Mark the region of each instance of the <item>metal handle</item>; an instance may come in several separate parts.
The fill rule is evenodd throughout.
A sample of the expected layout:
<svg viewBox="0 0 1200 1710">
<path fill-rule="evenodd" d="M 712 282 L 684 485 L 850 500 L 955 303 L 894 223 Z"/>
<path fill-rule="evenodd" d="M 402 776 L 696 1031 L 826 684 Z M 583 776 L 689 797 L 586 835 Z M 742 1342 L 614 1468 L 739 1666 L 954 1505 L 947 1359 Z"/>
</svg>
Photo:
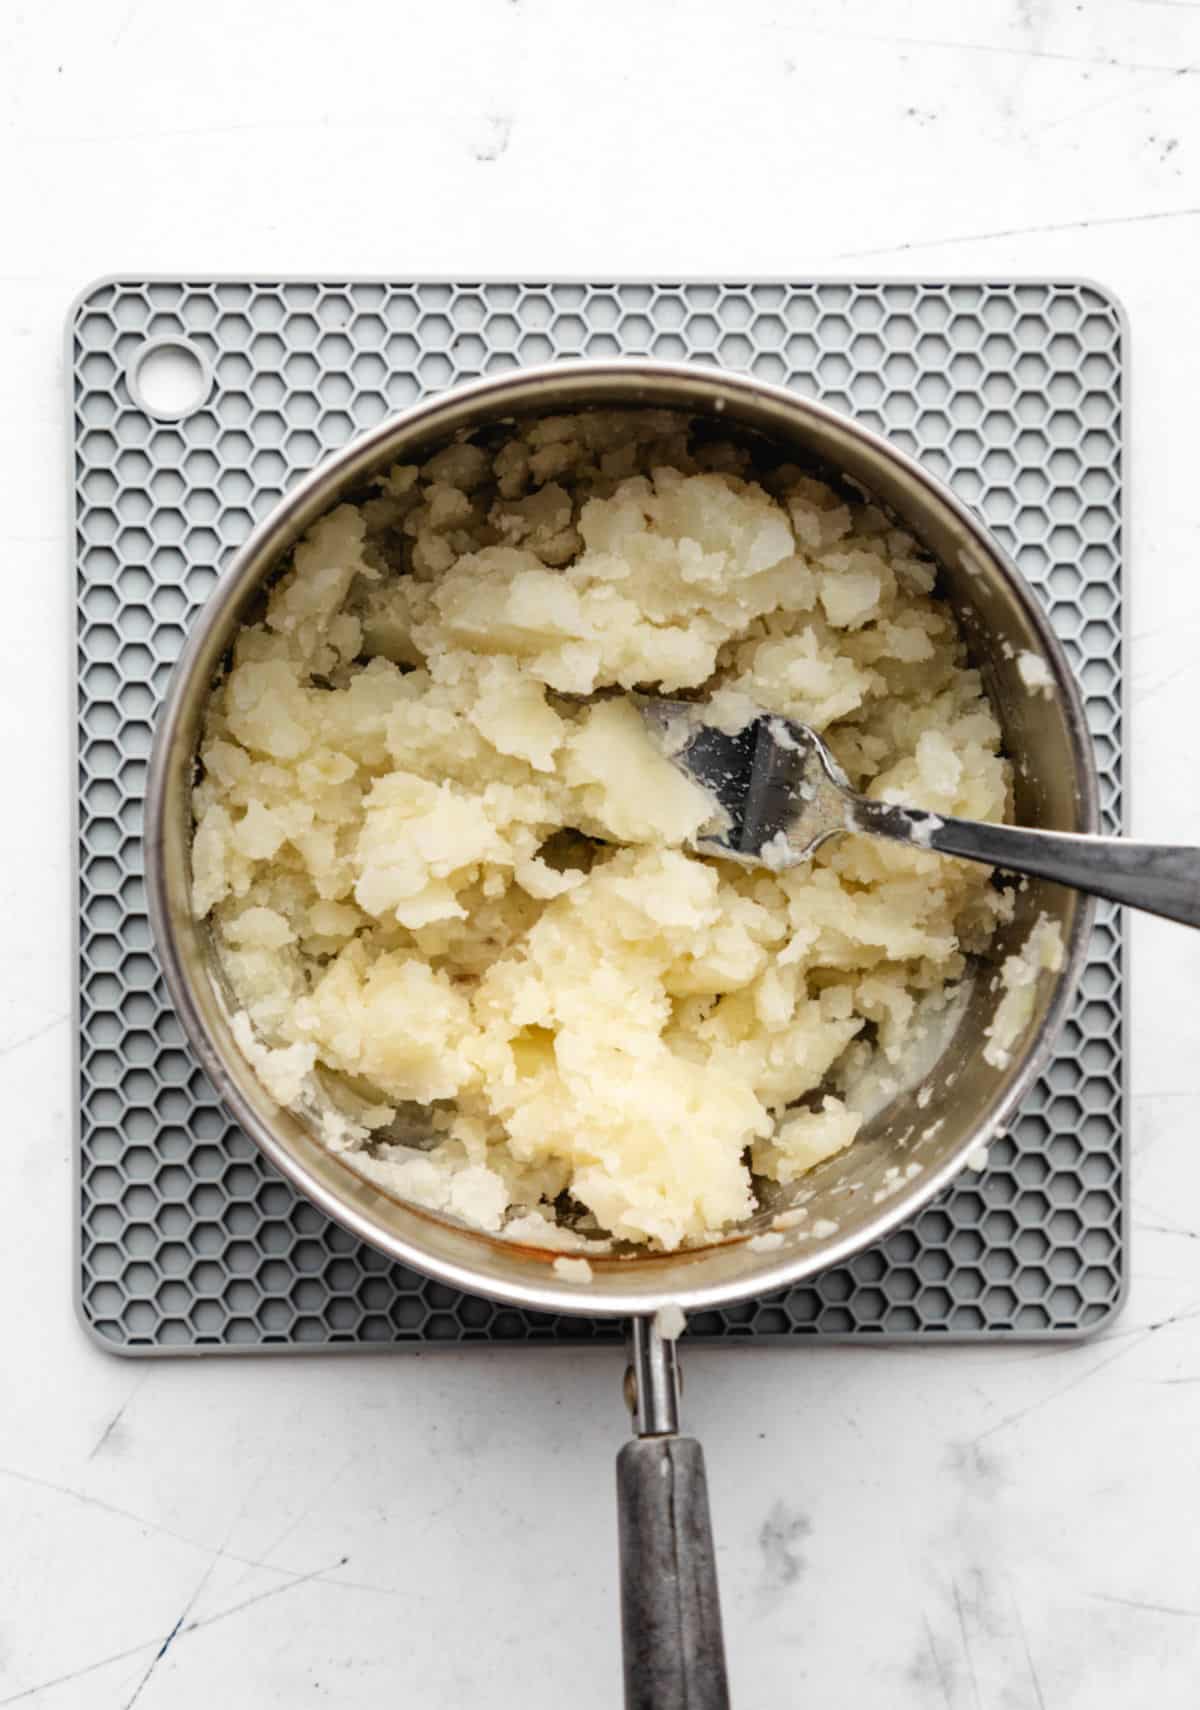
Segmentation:
<svg viewBox="0 0 1200 1710">
<path fill-rule="evenodd" d="M 673 1345 L 660 1337 L 652 1319 L 634 1319 L 630 1333 L 630 1381 L 639 1437 L 623 1446 L 617 1461 L 618 1510 L 625 1696 L 626 1710 L 728 1710 L 729 1696 L 703 1452 L 697 1440 L 675 1436 L 678 1384 Z"/>
<path fill-rule="evenodd" d="M 1114 837 L 1061 833 L 962 820 L 860 798 L 854 804 L 855 828 L 932 848 L 936 851 L 1055 881 L 1124 905 L 1200 928 L 1200 849 L 1181 846 L 1155 845 Z"/>
</svg>

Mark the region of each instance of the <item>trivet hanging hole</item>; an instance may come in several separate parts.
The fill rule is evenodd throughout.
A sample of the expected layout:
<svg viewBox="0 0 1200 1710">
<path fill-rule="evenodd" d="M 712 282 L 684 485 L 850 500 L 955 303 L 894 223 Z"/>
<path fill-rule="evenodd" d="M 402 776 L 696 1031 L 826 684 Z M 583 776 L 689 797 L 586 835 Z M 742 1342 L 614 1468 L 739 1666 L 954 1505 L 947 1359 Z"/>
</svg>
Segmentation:
<svg viewBox="0 0 1200 1710">
<path fill-rule="evenodd" d="M 206 402 L 212 385 L 212 375 L 207 363 L 193 347 L 176 339 L 166 338 L 145 344 L 134 356 L 128 374 L 129 389 L 134 402 L 148 414 L 162 420 L 176 421 L 190 415 Z"/>
</svg>

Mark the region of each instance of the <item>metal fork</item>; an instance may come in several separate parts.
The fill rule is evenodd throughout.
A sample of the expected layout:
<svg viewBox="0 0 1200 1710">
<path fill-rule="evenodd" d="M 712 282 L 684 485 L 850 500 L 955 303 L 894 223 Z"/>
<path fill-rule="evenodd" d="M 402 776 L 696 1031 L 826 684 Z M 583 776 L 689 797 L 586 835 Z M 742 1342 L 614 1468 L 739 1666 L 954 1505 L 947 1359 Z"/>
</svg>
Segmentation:
<svg viewBox="0 0 1200 1710">
<path fill-rule="evenodd" d="M 848 832 L 869 834 L 1051 881 L 1195 927 L 1200 927 L 1200 849 L 965 820 L 868 798 L 854 791 L 821 738 L 808 726 L 763 711 L 734 733 L 704 722 L 704 704 L 638 695 L 636 699 L 648 731 L 662 752 L 714 798 L 714 828 L 695 838 L 696 849 L 747 865 L 782 870 L 806 861 L 828 839 Z"/>
</svg>

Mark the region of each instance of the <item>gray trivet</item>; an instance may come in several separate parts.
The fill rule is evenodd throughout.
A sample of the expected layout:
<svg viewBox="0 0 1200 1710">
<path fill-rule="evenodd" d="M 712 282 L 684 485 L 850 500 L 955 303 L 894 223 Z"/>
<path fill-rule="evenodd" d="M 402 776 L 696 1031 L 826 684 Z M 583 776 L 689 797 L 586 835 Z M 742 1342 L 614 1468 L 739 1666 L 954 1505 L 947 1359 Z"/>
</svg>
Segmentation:
<svg viewBox="0 0 1200 1710">
<path fill-rule="evenodd" d="M 947 478 L 997 533 L 1043 596 L 1083 685 L 1101 764 L 1106 825 L 1120 828 L 1121 654 L 1122 312 L 1091 283 L 424 284 L 117 280 L 92 285 L 70 310 L 67 355 L 78 599 L 80 984 L 79 1293 L 83 1321 L 110 1350 L 135 1353 L 499 1340 L 548 1342 L 615 1337 L 614 1325 L 525 1314 L 461 1296 L 384 1262 L 295 1196 L 229 1122 L 187 1051 L 157 974 L 144 907 L 139 826 L 152 719 L 185 630 L 227 555 L 290 482 L 356 431 L 458 379 L 556 356 L 644 353 L 728 364 L 821 398 L 885 432 Z M 1102 908 L 1081 997 L 1053 1063 L 979 1178 L 968 1177 L 885 1244 L 783 1296 L 694 1318 L 693 1334 L 722 1338 L 1066 1336 L 1098 1326 L 1118 1308 L 1123 1290 L 1122 953 L 1119 917 Z M 189 414 L 156 417 L 143 407 L 135 373 L 148 343 L 180 340 L 201 357 L 205 395 Z"/>
</svg>

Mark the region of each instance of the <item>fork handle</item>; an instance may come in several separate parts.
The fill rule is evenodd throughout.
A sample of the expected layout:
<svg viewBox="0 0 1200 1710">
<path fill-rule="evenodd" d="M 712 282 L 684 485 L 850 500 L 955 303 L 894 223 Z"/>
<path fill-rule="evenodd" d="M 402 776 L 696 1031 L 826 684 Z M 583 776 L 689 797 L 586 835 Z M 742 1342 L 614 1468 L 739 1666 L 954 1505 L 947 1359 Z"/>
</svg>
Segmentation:
<svg viewBox="0 0 1200 1710">
<path fill-rule="evenodd" d="M 922 810 L 857 798 L 853 811 L 854 829 L 1066 885 L 1112 901 L 1194 927 L 1200 927 L 1200 849 L 1183 846 L 1157 845 L 1115 837 L 1055 832 L 941 817 Z"/>
</svg>

